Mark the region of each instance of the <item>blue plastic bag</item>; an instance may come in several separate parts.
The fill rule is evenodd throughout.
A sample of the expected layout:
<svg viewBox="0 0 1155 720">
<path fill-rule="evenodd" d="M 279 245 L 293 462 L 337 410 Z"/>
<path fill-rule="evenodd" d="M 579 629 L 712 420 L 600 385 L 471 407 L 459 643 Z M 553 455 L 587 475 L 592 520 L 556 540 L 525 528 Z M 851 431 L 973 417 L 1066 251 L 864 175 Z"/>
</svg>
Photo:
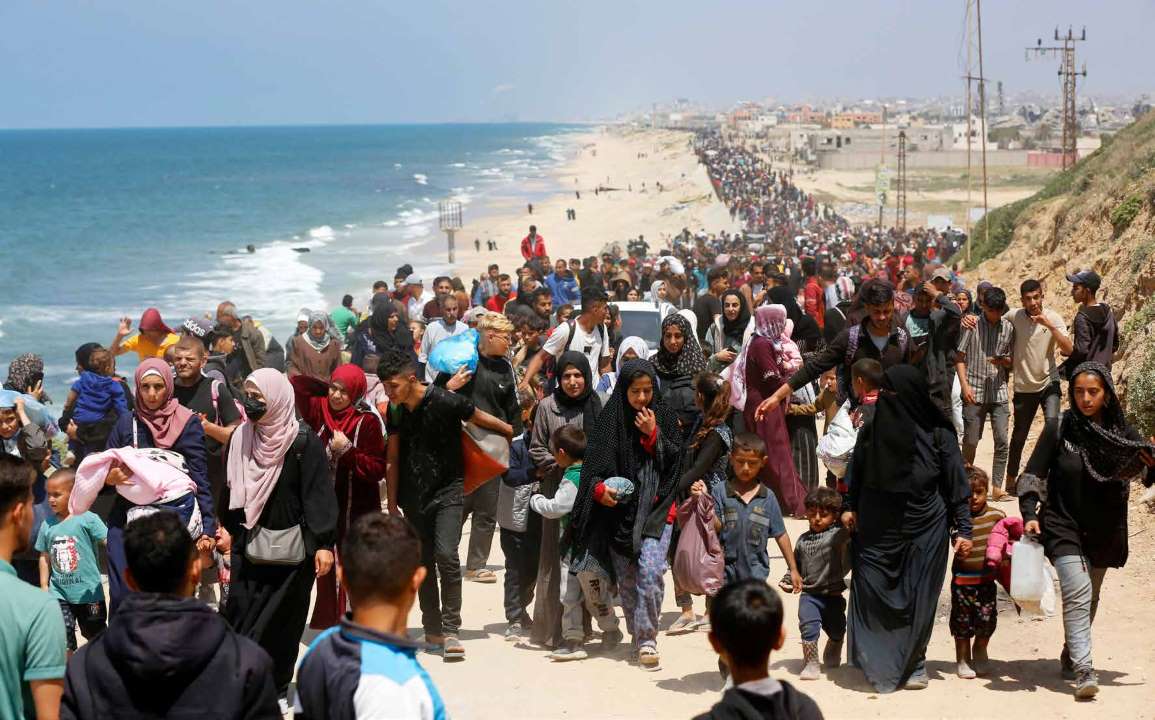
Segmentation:
<svg viewBox="0 0 1155 720">
<path fill-rule="evenodd" d="M 24 401 L 24 408 L 30 422 L 44 429 L 49 436 L 53 435 L 57 429 L 53 418 L 46 407 L 37 401 L 32 396 L 5 389 L 0 389 L 0 408 L 9 409 L 14 408 L 16 399 L 22 396 Z"/>
<path fill-rule="evenodd" d="M 476 372 L 478 361 L 478 352 L 477 348 L 479 335 L 475 329 L 470 329 L 465 332 L 446 339 L 439 342 L 430 353 L 428 359 L 428 365 L 440 373 L 456 374 L 463 365 L 472 373 Z"/>
</svg>

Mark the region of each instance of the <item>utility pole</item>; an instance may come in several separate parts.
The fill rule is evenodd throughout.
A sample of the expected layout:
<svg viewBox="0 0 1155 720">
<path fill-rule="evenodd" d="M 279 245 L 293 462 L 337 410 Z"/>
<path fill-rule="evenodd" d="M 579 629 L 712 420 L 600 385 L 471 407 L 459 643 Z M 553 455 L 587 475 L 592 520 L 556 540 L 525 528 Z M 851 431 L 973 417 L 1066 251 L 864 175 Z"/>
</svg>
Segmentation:
<svg viewBox="0 0 1155 720">
<path fill-rule="evenodd" d="M 981 162 L 984 218 L 988 210 L 987 173 L 987 160 L 986 155 L 987 133 L 985 82 L 983 63 L 981 18 L 981 0 L 966 0 L 966 43 L 967 69 L 964 78 L 966 82 L 967 144 L 967 202 L 965 224 L 967 239 L 967 258 L 968 266 L 971 259 L 971 232 L 972 176 L 973 168 L 972 161 L 974 126 L 974 112 L 972 86 L 977 88 L 981 137 Z M 984 241 L 989 241 L 989 226 L 984 223 Z"/>
<path fill-rule="evenodd" d="M 905 235 L 906 229 L 907 212 L 906 185 L 907 181 L 906 162 L 907 145 L 905 131 L 900 131 L 898 135 L 897 174 L 896 209 L 895 223 L 900 233 Z"/>
<path fill-rule="evenodd" d="M 1087 75 L 1085 63 L 1080 71 L 1075 68 L 1075 43 L 1087 40 L 1085 27 L 1077 38 L 1070 26 L 1066 35 L 1061 38 L 1057 26 L 1054 33 L 1054 40 L 1063 44 L 1052 46 L 1043 46 L 1041 38 L 1037 40 L 1036 46 L 1025 48 L 1028 61 L 1032 54 L 1041 55 L 1060 55 L 1061 63 L 1058 74 L 1062 80 L 1063 92 L 1062 164 L 1064 170 L 1074 165 L 1077 160 L 1077 146 L 1078 124 L 1076 110 L 1076 78 L 1081 75 L 1084 79 Z"/>
</svg>

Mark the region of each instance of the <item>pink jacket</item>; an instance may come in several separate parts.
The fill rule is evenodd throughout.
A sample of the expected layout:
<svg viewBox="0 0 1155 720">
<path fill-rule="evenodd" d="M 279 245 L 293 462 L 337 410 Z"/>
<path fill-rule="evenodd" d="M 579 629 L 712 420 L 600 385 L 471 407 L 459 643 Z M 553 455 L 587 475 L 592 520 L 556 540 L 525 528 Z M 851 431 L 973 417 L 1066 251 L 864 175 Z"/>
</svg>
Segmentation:
<svg viewBox="0 0 1155 720">
<path fill-rule="evenodd" d="M 70 514 L 78 515 L 89 510 L 105 481 L 114 462 L 118 462 L 133 472 L 129 484 L 116 486 L 118 493 L 135 505 L 150 505 L 162 501 L 166 502 L 197 491 L 195 482 L 189 475 L 182 456 L 172 451 L 154 448 L 142 448 L 122 447 L 86 456 L 76 471 L 75 480 L 69 503 Z"/>
<path fill-rule="evenodd" d="M 1010 589 L 1011 567 L 1010 561 L 1013 551 L 1013 543 L 1022 538 L 1024 525 L 1023 520 L 1017 517 L 1006 517 L 998 522 L 991 531 L 987 544 L 985 562 L 986 566 L 996 571 L 998 580 L 1009 593 Z"/>
</svg>

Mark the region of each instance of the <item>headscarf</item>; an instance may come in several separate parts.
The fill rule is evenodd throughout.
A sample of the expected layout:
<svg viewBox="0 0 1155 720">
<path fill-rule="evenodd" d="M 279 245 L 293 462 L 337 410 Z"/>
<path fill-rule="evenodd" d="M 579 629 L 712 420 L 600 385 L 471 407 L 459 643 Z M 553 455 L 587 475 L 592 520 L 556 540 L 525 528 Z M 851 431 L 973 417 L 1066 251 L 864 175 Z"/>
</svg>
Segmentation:
<svg viewBox="0 0 1155 720">
<path fill-rule="evenodd" d="M 911 471 L 915 450 L 916 434 L 919 430 L 931 434 L 937 427 L 955 433 L 953 424 L 931 400 L 926 374 L 910 364 L 889 367 L 884 373 L 873 420 L 865 425 L 859 434 L 854 455 L 856 483 L 860 478 L 867 486 L 886 492 L 907 492 L 910 488 Z"/>
<path fill-rule="evenodd" d="M 1086 361 L 1077 366 L 1070 377 L 1069 396 L 1070 407 L 1064 414 L 1062 425 L 1062 437 L 1081 457 L 1086 470 L 1096 481 L 1128 481 L 1144 468 L 1140 453 L 1144 451 L 1155 456 L 1155 445 L 1137 436 L 1127 423 L 1114 386 L 1110 370 L 1100 362 Z M 1099 376 L 1106 390 L 1107 398 L 1102 410 L 1102 423 L 1096 423 L 1082 413 L 1076 406 L 1074 390 L 1076 376 L 1087 371 Z"/>
<path fill-rule="evenodd" d="M 149 410 L 142 399 L 136 405 L 136 416 L 149 428 L 157 448 L 167 449 L 172 447 L 183 432 L 188 422 L 193 416 L 193 412 L 181 405 L 174 395 L 174 382 L 172 369 L 160 358 L 149 358 L 140 363 L 135 372 L 135 385 L 137 398 L 141 398 L 141 383 L 146 376 L 159 376 L 165 384 L 166 396 L 162 404 L 157 410 Z"/>
<path fill-rule="evenodd" d="M 794 365 L 787 362 L 792 356 L 796 358 L 797 349 L 789 336 L 788 327 L 787 310 L 781 304 L 761 305 L 755 311 L 754 316 L 755 324 L 754 337 L 744 344 L 738 357 L 721 375 L 731 383 L 731 406 L 740 411 L 744 410 L 747 392 L 746 381 L 746 368 L 749 351 L 756 337 L 766 338 L 770 343 L 778 378 L 786 380 L 794 370 Z"/>
<path fill-rule="evenodd" d="M 279 478 L 285 458 L 300 430 L 294 407 L 294 393 L 289 380 L 281 373 L 271 368 L 263 368 L 253 372 L 248 378 L 264 395 L 267 411 L 258 422 L 247 421 L 235 429 L 230 442 L 227 461 L 227 478 L 230 489 L 230 509 L 245 509 L 244 527 L 251 529 L 258 523 L 265 505 Z"/>
<path fill-rule="evenodd" d="M 21 393 L 27 393 L 38 381 L 43 382 L 44 376 L 44 364 L 41 356 L 31 353 L 24 353 L 11 361 L 7 378 L 4 384 L 4 388 Z M 42 393 L 41 402 L 50 404 L 51 400 L 46 393 Z"/>
<path fill-rule="evenodd" d="M 615 370 L 620 375 L 625 360 L 623 359 L 626 351 L 632 349 L 637 355 L 636 359 L 641 360 L 646 360 L 649 353 L 649 347 L 645 340 L 637 336 L 629 336 L 624 339 L 617 350 L 615 362 Z"/>
<path fill-rule="evenodd" d="M 592 376 L 588 359 L 581 353 L 574 351 L 565 351 L 558 359 L 555 368 L 555 374 L 558 379 L 553 395 L 559 407 L 571 408 L 581 408 L 583 415 L 583 428 L 587 433 L 593 426 L 596 418 L 601 409 L 601 401 L 593 390 Z M 581 373 L 585 381 L 584 391 L 575 399 L 564 392 L 560 380 L 565 370 L 571 366 L 577 368 Z"/>
<path fill-rule="evenodd" d="M 728 289 L 721 295 L 721 301 L 723 308 L 723 313 L 721 317 L 723 333 L 725 337 L 742 337 L 744 334 L 751 318 L 751 314 L 744 295 L 736 289 Z M 724 311 L 726 298 L 731 296 L 735 297 L 739 300 L 740 306 L 739 313 L 736 319 L 732 321 L 727 319 Z"/>
<path fill-rule="evenodd" d="M 307 321 L 308 325 L 304 333 L 301 334 L 312 348 L 319 353 L 324 351 L 331 343 L 334 338 L 330 324 L 329 315 L 322 311 L 313 311 L 308 314 Z M 325 335 L 319 340 L 315 339 L 311 331 L 314 324 L 319 323 L 326 329 Z"/>
<path fill-rule="evenodd" d="M 412 335 L 407 325 L 399 320 L 395 330 L 389 332 L 388 325 L 389 318 L 400 314 L 396 306 L 391 300 L 377 304 L 373 309 L 369 321 L 369 331 L 374 344 L 380 352 L 391 350 L 397 350 L 412 355 L 414 343 Z"/>
<path fill-rule="evenodd" d="M 644 518 L 654 505 L 654 498 L 661 502 L 673 494 L 678 478 L 676 461 L 681 455 L 681 449 L 677 444 L 681 437 L 676 414 L 662 401 L 654 366 L 646 360 L 632 360 L 624 364 L 613 393 L 591 427 L 586 427 L 587 444 L 578 492 L 571 515 L 569 531 L 575 548 L 579 553 L 587 547 L 605 563 L 609 561 L 604 555 L 615 527 L 613 509 L 595 506 L 593 492 L 596 484 L 610 477 L 619 476 L 638 481 L 638 455 L 644 453 L 635 424 L 636 411 L 628 401 L 627 392 L 632 382 L 642 375 L 649 376 L 654 386 L 654 393 L 648 409 L 653 411 L 662 440 L 664 457 L 675 459 L 674 466 L 660 469 L 661 484 L 647 499 L 638 489 L 638 515 Z"/>
<path fill-rule="evenodd" d="M 653 359 L 653 364 L 658 374 L 664 378 L 688 376 L 692 377 L 706 370 L 706 362 L 690 322 L 679 312 L 666 317 L 661 323 L 661 339 L 670 326 L 678 326 L 684 337 L 683 346 L 677 354 L 669 352 L 661 341 Z"/>
<path fill-rule="evenodd" d="M 341 383 L 350 397 L 350 404 L 341 411 L 333 411 L 327 395 L 314 398 L 320 406 L 321 414 L 325 425 L 332 432 L 339 431 L 352 438 L 362 414 L 357 405 L 367 390 L 367 382 L 364 371 L 360 367 L 353 364 L 343 364 L 334 370 L 330 378 L 330 383 Z"/>
<path fill-rule="evenodd" d="M 793 323 L 793 331 L 789 334 L 800 350 L 807 352 L 814 350 L 822 340 L 821 331 L 816 321 L 804 312 L 798 304 L 796 297 L 787 287 L 777 286 L 768 290 L 769 303 L 782 305 L 785 309 L 788 319 Z"/>
</svg>

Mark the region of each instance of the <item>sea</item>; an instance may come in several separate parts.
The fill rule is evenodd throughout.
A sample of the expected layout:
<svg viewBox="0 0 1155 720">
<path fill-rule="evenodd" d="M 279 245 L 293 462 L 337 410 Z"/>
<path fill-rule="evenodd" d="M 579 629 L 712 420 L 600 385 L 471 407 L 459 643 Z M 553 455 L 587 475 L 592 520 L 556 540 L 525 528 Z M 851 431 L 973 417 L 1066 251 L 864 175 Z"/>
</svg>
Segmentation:
<svg viewBox="0 0 1155 720">
<path fill-rule="evenodd" d="M 145 307 L 158 307 L 169 326 L 178 327 L 185 318 L 213 312 L 220 300 L 231 299 L 241 311 L 265 323 L 281 341 L 291 332 L 300 308 L 332 309 L 347 292 L 364 308 L 373 280 L 392 280 L 397 267 L 406 262 L 428 278 L 447 269 L 445 236 L 438 228 L 438 201 L 452 199 L 461 202 L 465 218 L 492 211 L 492 204 L 514 196 L 527 203 L 556 190 L 551 171 L 570 156 L 583 125 L 521 124 L 473 124 L 0 131 L 0 374 L 14 355 L 35 351 L 46 360 L 46 389 L 62 403 L 74 374 L 74 349 L 87 341 L 109 344 L 123 315 L 136 321 Z M 117 370 L 125 374 L 137 364 L 134 355 L 119 359 Z M 473 252 L 473 238 L 459 233 L 457 250 Z"/>
</svg>

